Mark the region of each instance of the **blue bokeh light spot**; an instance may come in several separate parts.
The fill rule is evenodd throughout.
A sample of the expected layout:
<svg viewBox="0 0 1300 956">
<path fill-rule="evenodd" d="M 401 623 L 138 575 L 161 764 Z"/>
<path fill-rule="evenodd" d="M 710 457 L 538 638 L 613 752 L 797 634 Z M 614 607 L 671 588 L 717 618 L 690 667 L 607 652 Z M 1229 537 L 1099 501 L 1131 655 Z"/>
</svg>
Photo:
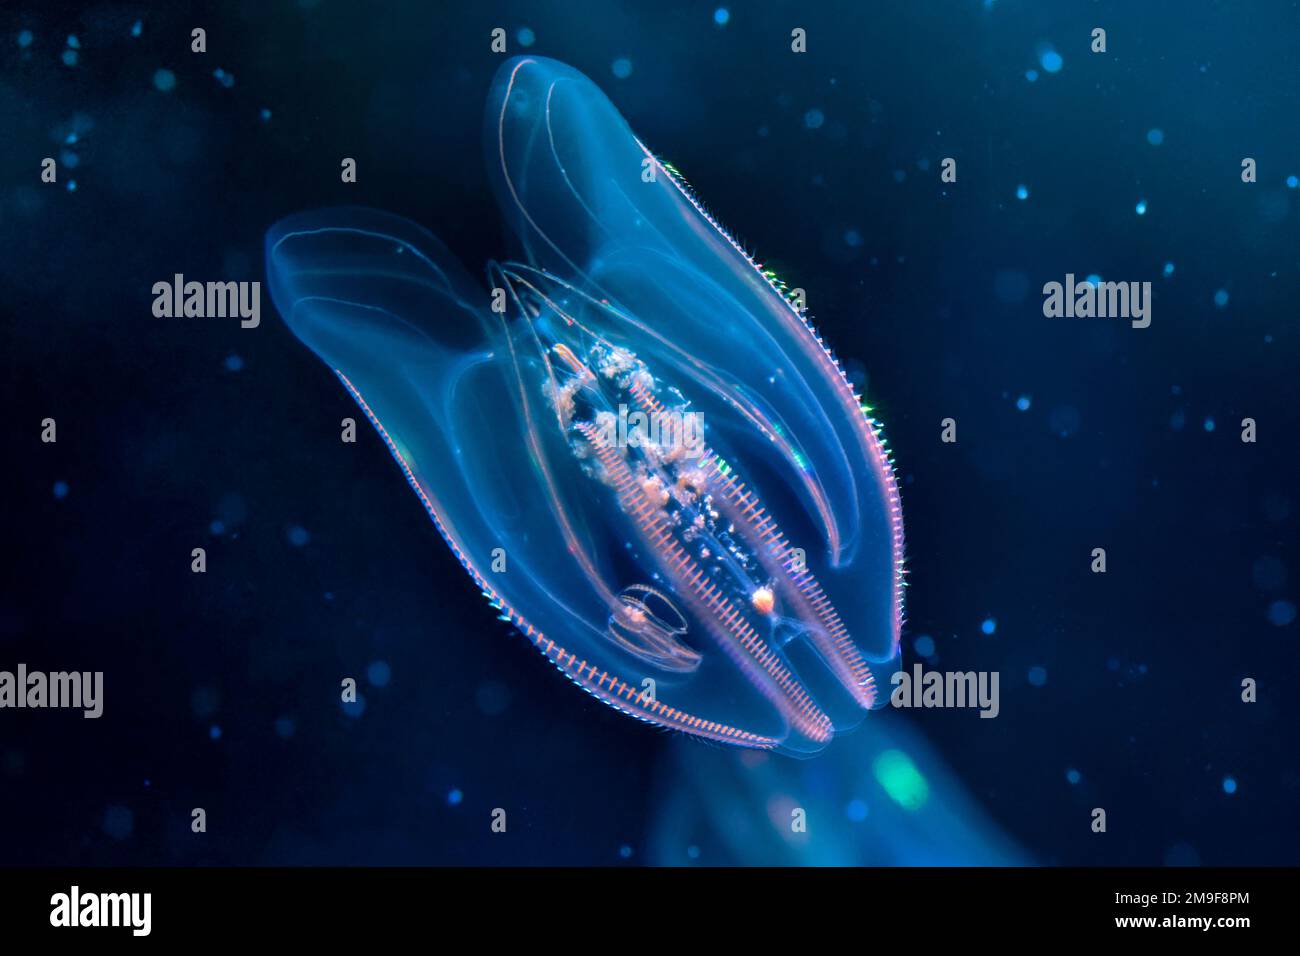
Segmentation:
<svg viewBox="0 0 1300 956">
<path fill-rule="evenodd" d="M 1296 620 L 1297 609 L 1295 604 L 1287 600 L 1278 600 L 1271 603 L 1268 609 L 1268 619 L 1271 624 L 1278 627 L 1288 626 Z"/>
<path fill-rule="evenodd" d="M 391 680 L 392 673 L 390 665 L 386 662 L 382 660 L 376 660 L 369 664 L 367 670 L 367 678 L 371 685 L 377 687 L 383 687 L 388 685 Z"/>
</svg>

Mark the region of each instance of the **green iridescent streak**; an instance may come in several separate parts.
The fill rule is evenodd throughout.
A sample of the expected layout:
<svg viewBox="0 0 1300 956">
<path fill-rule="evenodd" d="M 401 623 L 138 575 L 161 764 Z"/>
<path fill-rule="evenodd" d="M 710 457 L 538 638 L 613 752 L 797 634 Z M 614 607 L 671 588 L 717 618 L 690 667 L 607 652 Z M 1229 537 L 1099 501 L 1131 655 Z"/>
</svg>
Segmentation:
<svg viewBox="0 0 1300 956">
<path fill-rule="evenodd" d="M 904 809 L 911 811 L 919 810 L 928 799 L 929 788 L 927 781 L 907 755 L 899 750 L 889 750 L 882 753 L 873 763 L 873 769 L 876 779 L 889 796 Z"/>
</svg>

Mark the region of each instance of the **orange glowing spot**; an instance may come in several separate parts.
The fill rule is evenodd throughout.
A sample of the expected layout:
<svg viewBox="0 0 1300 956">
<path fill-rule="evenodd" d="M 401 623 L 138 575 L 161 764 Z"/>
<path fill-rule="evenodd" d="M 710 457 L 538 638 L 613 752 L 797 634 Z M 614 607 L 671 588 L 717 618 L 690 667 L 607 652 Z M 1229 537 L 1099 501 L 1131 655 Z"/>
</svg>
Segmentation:
<svg viewBox="0 0 1300 956">
<path fill-rule="evenodd" d="M 763 587 L 754 591 L 751 597 L 751 601 L 752 605 L 757 612 L 764 615 L 770 614 L 774 609 L 775 601 L 773 591 L 769 588 Z"/>
<path fill-rule="evenodd" d="M 666 505 L 670 499 L 670 495 L 667 489 L 660 481 L 657 477 L 650 477 L 643 480 L 641 484 L 641 489 L 647 499 L 660 505 Z"/>
</svg>

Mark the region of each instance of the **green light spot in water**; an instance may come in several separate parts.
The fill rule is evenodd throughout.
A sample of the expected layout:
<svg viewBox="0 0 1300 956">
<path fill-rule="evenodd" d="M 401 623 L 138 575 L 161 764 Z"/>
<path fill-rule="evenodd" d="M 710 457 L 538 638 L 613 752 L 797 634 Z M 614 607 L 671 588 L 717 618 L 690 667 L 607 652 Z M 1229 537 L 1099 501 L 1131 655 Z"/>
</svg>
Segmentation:
<svg viewBox="0 0 1300 956">
<path fill-rule="evenodd" d="M 897 750 L 887 750 L 874 760 L 873 769 L 877 781 L 891 798 L 906 810 L 913 812 L 920 809 L 928 799 L 928 782 L 905 753 Z"/>
</svg>

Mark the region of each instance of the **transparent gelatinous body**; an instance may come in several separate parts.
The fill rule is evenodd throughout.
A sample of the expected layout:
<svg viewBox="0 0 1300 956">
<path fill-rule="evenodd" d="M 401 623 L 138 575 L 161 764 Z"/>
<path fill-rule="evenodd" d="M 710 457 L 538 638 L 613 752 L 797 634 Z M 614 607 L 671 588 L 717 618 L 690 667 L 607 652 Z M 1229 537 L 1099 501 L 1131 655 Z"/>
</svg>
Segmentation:
<svg viewBox="0 0 1300 956">
<path fill-rule="evenodd" d="M 886 699 L 897 660 L 902 607 L 902 526 L 896 483 L 878 431 L 829 352 L 775 283 L 707 214 L 678 175 L 646 150 L 608 99 L 582 74 L 554 61 L 526 57 L 503 65 L 488 100 L 486 154 L 500 207 L 524 247 L 520 261 L 489 265 L 487 289 L 475 281 L 432 233 L 403 218 L 365 209 L 320 210 L 281 220 L 267 236 L 267 268 L 274 301 L 293 331 L 337 373 L 383 436 L 439 530 L 485 595 L 563 672 L 598 698 L 643 720 L 727 743 L 797 753 L 812 753 Z"/>
</svg>

